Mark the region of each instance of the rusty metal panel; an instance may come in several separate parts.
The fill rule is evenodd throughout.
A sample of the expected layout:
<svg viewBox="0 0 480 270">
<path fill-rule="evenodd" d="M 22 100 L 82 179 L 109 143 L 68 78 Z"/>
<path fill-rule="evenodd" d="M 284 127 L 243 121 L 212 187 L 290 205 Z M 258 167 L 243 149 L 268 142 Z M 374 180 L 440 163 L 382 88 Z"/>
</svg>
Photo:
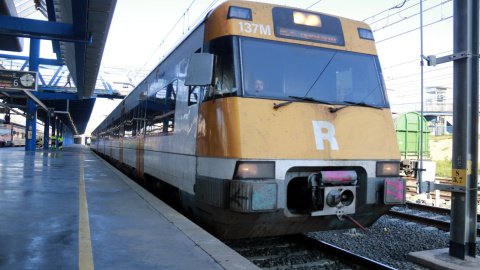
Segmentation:
<svg viewBox="0 0 480 270">
<path fill-rule="evenodd" d="M 254 211 L 271 210 L 276 209 L 277 201 L 277 183 L 257 183 L 259 182 L 253 184 L 252 191 L 252 210 Z"/>
<path fill-rule="evenodd" d="M 230 185 L 230 189 L 229 204 L 231 210 L 243 212 L 249 212 L 250 210 L 251 199 L 250 195 L 251 193 L 250 189 L 251 187 L 249 182 L 243 181 L 231 181 Z"/>
</svg>

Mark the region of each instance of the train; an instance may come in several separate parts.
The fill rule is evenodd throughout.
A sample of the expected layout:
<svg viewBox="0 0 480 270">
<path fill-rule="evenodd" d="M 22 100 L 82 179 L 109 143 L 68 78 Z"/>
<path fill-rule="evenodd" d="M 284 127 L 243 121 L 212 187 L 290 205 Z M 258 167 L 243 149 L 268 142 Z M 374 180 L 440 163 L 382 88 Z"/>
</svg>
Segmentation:
<svg viewBox="0 0 480 270">
<path fill-rule="evenodd" d="M 415 175 L 416 164 L 420 159 L 423 154 L 423 160 L 430 160 L 430 129 L 427 120 L 418 113 L 413 111 L 401 114 L 394 117 L 395 128 L 401 156 L 400 171 L 404 173 L 405 175 L 410 177 Z M 423 121 L 423 142 L 422 139 L 422 129 L 421 127 Z"/>
<path fill-rule="evenodd" d="M 26 146 L 25 145 L 25 126 L 19 125 L 21 124 L 11 123 L 1 123 L 0 126 L 0 147 Z"/>
<path fill-rule="evenodd" d="M 6 147 L 25 146 L 26 140 L 25 126 L 20 124 L 14 123 L 8 123 L 2 122 L 0 125 L 0 147 Z M 36 134 L 36 147 L 41 147 L 43 144 L 43 132 L 37 129 Z"/>
<path fill-rule="evenodd" d="M 385 85 L 371 28 L 365 23 L 309 10 L 249 1 L 226 1 L 212 9 L 108 116 L 92 133 L 90 149 L 135 177 L 143 185 L 157 194 L 162 194 L 177 201 L 184 213 L 219 239 L 249 238 L 370 226 L 392 207 L 405 204 L 405 180 L 399 176 L 400 154 Z"/>
</svg>

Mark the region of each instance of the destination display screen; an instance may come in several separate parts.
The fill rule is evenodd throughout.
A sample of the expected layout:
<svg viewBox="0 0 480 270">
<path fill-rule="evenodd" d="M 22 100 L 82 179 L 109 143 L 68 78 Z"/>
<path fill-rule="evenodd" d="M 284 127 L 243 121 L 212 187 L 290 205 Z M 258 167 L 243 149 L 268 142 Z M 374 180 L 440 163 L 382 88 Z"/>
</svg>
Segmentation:
<svg viewBox="0 0 480 270">
<path fill-rule="evenodd" d="M 307 40 L 312 41 L 329 44 L 343 45 L 339 40 L 338 36 L 331 35 L 325 34 L 321 34 L 316 32 L 306 31 L 301 31 L 296 29 L 292 29 L 280 27 L 279 26 L 278 31 L 280 36 L 295 39 Z"/>
<path fill-rule="evenodd" d="M 276 37 L 280 37 L 329 44 L 345 46 L 345 42 L 342 28 L 340 20 L 337 18 L 321 14 L 318 14 L 290 9 L 281 7 L 275 7 L 272 11 L 274 26 L 274 32 Z"/>
<path fill-rule="evenodd" d="M 13 90 L 29 90 L 33 91 L 37 90 L 37 72 L 26 71 L 8 70 L 0 70 L 0 89 Z"/>
</svg>

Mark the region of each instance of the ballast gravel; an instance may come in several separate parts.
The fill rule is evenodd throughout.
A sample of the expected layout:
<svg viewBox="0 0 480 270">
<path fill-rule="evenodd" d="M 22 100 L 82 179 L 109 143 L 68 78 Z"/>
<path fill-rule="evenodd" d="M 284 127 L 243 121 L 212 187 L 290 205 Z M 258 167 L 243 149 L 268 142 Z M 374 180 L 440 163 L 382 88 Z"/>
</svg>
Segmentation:
<svg viewBox="0 0 480 270">
<path fill-rule="evenodd" d="M 415 223 L 397 219 L 387 216 L 383 216 L 372 226 L 367 228 L 368 232 L 364 232 L 360 229 L 350 230 L 323 231 L 307 233 L 308 236 L 331 244 L 352 252 L 380 262 L 385 265 L 398 269 L 403 269 L 422 270 L 427 268 L 407 260 L 407 255 L 411 252 L 449 248 L 450 234 L 447 232 Z M 480 256 L 480 241 L 477 237 L 476 252 L 477 256 Z"/>
</svg>

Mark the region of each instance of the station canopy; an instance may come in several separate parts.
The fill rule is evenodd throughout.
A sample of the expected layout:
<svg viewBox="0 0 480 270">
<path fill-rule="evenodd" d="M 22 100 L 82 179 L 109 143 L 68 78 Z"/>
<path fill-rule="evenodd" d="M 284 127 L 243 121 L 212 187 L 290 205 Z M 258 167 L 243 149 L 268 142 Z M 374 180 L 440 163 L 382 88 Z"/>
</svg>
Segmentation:
<svg viewBox="0 0 480 270">
<path fill-rule="evenodd" d="M 20 90 L 0 87 L 0 106 L 15 112 L 19 109 L 25 111 L 28 97 L 37 103 L 37 119 L 44 122 L 45 118 L 54 114 L 77 136 L 84 133 L 96 100 L 95 86 L 97 82 L 101 60 L 117 0 L 0 0 L 0 52 L 0 58 L 4 59 L 10 57 L 4 52 L 20 52 L 24 50 L 23 39 L 28 38 L 32 40 L 51 40 L 56 59 L 45 59 L 32 55 L 31 47 L 28 57 L 13 56 L 12 59 L 26 62 L 20 70 L 28 71 L 32 63 L 40 65 L 57 66 L 58 70 L 52 78 L 42 78 L 42 70 L 38 70 L 38 87 L 36 91 Z M 59 73 L 66 73 L 63 69 L 68 69 L 69 79 L 72 87 L 61 86 L 53 83 L 59 77 Z M 43 19 L 30 19 L 32 13 L 41 13 Z M 9 69 L 3 61 L 0 66 L 0 71 Z"/>
</svg>

